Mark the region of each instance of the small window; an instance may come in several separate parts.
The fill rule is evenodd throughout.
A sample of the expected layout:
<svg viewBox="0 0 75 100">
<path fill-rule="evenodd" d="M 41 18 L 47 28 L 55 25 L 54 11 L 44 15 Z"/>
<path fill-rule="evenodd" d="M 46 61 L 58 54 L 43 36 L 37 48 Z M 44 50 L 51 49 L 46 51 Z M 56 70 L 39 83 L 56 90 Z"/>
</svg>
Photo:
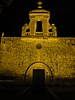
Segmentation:
<svg viewBox="0 0 75 100">
<path fill-rule="evenodd" d="M 30 32 L 30 29 L 27 29 L 26 32 Z"/>
<path fill-rule="evenodd" d="M 49 29 L 49 32 L 52 32 L 52 29 Z"/>
</svg>

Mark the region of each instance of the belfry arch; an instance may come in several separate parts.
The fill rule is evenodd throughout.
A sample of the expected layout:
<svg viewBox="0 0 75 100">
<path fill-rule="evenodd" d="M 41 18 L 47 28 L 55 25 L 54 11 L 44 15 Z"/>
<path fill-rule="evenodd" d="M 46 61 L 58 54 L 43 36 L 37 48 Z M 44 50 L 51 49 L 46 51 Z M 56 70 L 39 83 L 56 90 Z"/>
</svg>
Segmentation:
<svg viewBox="0 0 75 100">
<path fill-rule="evenodd" d="M 42 32 L 42 21 L 37 21 L 36 26 L 36 32 Z"/>
<path fill-rule="evenodd" d="M 50 68 L 51 67 L 46 64 L 42 62 L 35 62 L 30 65 L 28 67 L 25 72 L 25 80 L 33 81 L 32 80 L 33 74 L 33 70 L 36 69 L 44 69 L 45 71 L 45 79 L 46 81 L 49 80 L 50 77 L 53 77 L 52 69 Z"/>
</svg>

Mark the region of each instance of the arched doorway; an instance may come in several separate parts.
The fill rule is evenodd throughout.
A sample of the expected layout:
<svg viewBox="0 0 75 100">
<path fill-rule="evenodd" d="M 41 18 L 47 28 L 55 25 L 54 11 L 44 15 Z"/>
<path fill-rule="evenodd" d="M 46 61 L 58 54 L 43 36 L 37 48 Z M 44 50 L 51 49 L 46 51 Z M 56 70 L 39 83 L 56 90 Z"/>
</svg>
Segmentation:
<svg viewBox="0 0 75 100">
<path fill-rule="evenodd" d="M 35 78 L 38 76 L 36 74 L 41 75 L 39 76 L 38 77 L 43 78 L 44 78 L 45 82 L 46 85 L 49 80 L 49 78 L 53 77 L 53 74 L 50 67 L 46 64 L 42 62 L 35 62 L 33 63 L 29 66 L 28 67 L 25 73 L 25 80 L 30 82 L 31 83 L 32 83 L 34 76 Z M 37 76 L 35 77 L 34 75 L 35 75 Z M 43 76 L 43 75 L 44 75 L 45 76 Z M 41 76 L 42 76 L 42 77 L 41 77 Z"/>
</svg>

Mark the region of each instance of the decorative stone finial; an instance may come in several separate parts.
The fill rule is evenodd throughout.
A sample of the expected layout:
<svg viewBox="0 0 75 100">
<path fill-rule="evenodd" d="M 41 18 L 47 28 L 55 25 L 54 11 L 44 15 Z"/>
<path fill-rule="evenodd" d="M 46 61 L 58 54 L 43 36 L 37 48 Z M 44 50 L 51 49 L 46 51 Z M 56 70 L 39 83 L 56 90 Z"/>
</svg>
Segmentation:
<svg viewBox="0 0 75 100">
<path fill-rule="evenodd" d="M 4 32 L 2 32 L 2 37 L 4 37 Z"/>
<path fill-rule="evenodd" d="M 38 5 L 39 5 L 38 8 L 43 8 L 41 7 L 42 3 L 41 0 L 40 2 L 39 0 Z"/>
</svg>

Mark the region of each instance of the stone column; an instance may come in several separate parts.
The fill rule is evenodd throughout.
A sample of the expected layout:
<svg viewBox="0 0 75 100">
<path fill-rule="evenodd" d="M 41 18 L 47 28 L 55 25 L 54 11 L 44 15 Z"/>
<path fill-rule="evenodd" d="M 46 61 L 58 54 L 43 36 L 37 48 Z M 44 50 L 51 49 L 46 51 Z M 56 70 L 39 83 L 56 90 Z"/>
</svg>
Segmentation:
<svg viewBox="0 0 75 100">
<path fill-rule="evenodd" d="M 44 19 L 42 22 L 43 34 L 45 37 L 47 35 L 48 29 L 47 30 L 48 24 L 47 19 Z"/>
<path fill-rule="evenodd" d="M 35 34 L 35 21 L 36 20 L 32 19 L 30 21 L 30 34 L 33 35 Z"/>
<path fill-rule="evenodd" d="M 35 20 L 34 25 L 35 26 L 34 29 L 34 35 L 36 35 L 36 31 L 37 25 L 37 20 Z"/>
</svg>

